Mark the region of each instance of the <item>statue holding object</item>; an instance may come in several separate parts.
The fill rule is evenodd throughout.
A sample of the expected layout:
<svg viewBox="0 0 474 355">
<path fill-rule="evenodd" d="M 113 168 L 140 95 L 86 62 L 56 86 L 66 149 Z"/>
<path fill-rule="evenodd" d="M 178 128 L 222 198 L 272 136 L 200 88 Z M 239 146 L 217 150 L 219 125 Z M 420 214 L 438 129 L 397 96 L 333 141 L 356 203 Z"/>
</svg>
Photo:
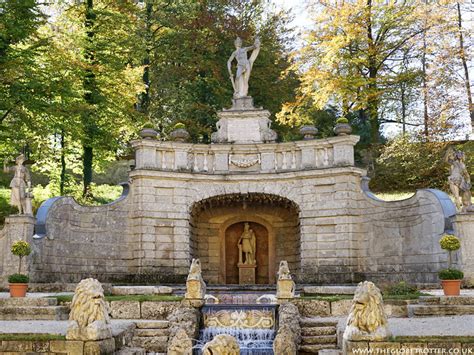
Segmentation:
<svg viewBox="0 0 474 355">
<path fill-rule="evenodd" d="M 254 231 L 250 228 L 249 223 L 245 223 L 244 230 L 238 241 L 239 255 L 239 261 L 238 265 L 255 265 L 256 263 L 255 254 L 256 256 L 256 239 Z"/>
<path fill-rule="evenodd" d="M 31 187 L 31 179 L 30 174 L 28 169 L 23 165 L 26 159 L 25 160 L 25 155 L 21 154 L 15 159 L 16 163 L 16 167 L 8 167 L 4 166 L 4 172 L 14 172 L 14 176 L 10 184 L 11 194 L 10 205 L 14 206 L 18 208 L 19 215 L 32 215 L 32 207 L 31 203 L 32 195 L 30 191 Z"/>
<path fill-rule="evenodd" d="M 254 45 L 242 48 L 242 41 L 238 36 L 234 43 L 235 43 L 236 50 L 231 55 L 228 60 L 227 64 L 230 77 L 234 91 L 234 99 L 242 98 L 248 96 L 249 80 L 253 64 L 259 53 L 260 49 L 260 41 L 258 37 L 255 40 Z M 232 62 L 235 58 L 237 62 L 237 67 L 235 75 L 235 80 L 232 71 Z M 249 59 L 247 56 L 247 52 L 252 51 Z"/>
<path fill-rule="evenodd" d="M 474 207 L 471 201 L 471 188 L 472 186 L 470 176 L 465 165 L 465 155 L 462 151 L 451 149 L 446 156 L 446 160 L 450 165 L 450 174 L 448 178 L 450 188 L 455 200 L 455 203 L 458 209 L 463 212 L 474 212 Z"/>
</svg>

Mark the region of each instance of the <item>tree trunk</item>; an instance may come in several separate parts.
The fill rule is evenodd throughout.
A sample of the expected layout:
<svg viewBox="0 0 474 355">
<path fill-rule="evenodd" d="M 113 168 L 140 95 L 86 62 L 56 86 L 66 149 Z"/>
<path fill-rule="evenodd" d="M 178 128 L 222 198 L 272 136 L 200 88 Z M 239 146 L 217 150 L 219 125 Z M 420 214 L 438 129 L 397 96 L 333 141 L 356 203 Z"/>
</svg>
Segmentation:
<svg viewBox="0 0 474 355">
<path fill-rule="evenodd" d="M 60 142 L 61 148 L 61 160 L 60 158 L 61 163 L 60 182 L 60 195 L 63 196 L 65 187 L 66 171 L 65 150 L 66 145 L 65 140 L 65 134 L 64 129 L 62 129 L 61 134 Z"/>
<path fill-rule="evenodd" d="M 95 130 L 94 113 L 94 109 L 93 108 L 96 103 L 95 95 L 96 91 L 95 84 L 95 75 L 91 68 L 87 68 L 83 81 L 83 85 L 85 90 L 84 98 L 86 103 L 90 105 L 89 109 L 84 113 L 82 117 L 84 133 L 83 144 L 83 197 L 91 196 L 90 186 L 92 181 L 93 151 L 93 146 Z M 93 0 L 87 0 L 86 4 L 85 23 L 87 38 L 87 42 L 85 50 L 85 56 L 88 64 L 92 64 L 94 61 L 94 57 L 93 44 L 95 15 L 93 9 Z"/>
<path fill-rule="evenodd" d="M 426 54 L 427 50 L 426 35 L 426 29 L 423 33 L 423 45 L 422 60 L 421 58 L 422 64 L 422 68 L 423 76 L 422 74 L 423 96 L 423 105 L 424 129 L 423 133 L 427 141 L 429 137 L 429 125 L 428 102 L 428 96 L 427 73 L 427 63 Z"/>
<path fill-rule="evenodd" d="M 380 135 L 380 124 L 378 118 L 378 112 L 379 102 L 377 80 L 377 76 L 378 72 L 377 65 L 376 50 L 372 30 L 372 20 L 371 16 L 372 4 L 372 0 L 367 0 L 367 14 L 366 18 L 367 24 L 368 54 L 368 61 L 369 79 L 368 88 L 367 111 L 369 118 L 371 133 L 371 143 L 375 144 L 379 143 Z"/>
<path fill-rule="evenodd" d="M 471 122 L 471 133 L 474 133 L 474 108 L 471 89 L 470 82 L 469 71 L 467 63 L 466 54 L 465 52 L 462 23 L 462 18 L 460 4 L 461 3 L 457 2 L 458 21 L 459 33 L 459 52 L 463 67 L 464 71 L 466 92 L 468 104 L 468 108 Z"/>
<path fill-rule="evenodd" d="M 150 65 L 151 59 L 152 37 L 152 32 L 151 28 L 152 24 L 152 20 L 153 2 L 147 2 L 146 6 L 145 21 L 146 25 L 145 40 L 146 43 L 145 56 L 143 60 L 144 70 L 142 78 L 145 85 L 145 92 L 141 93 L 139 99 L 138 107 L 138 111 L 148 114 L 149 113 L 150 93 Z"/>
</svg>

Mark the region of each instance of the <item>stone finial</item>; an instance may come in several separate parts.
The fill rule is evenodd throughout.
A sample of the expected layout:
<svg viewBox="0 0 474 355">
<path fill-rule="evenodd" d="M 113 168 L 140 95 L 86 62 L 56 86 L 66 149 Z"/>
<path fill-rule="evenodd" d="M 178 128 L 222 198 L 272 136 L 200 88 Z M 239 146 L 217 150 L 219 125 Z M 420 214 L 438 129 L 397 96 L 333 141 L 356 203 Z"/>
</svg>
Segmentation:
<svg viewBox="0 0 474 355">
<path fill-rule="evenodd" d="M 240 349 L 239 345 L 237 341 L 233 336 L 225 334 L 219 334 L 214 337 L 212 341 L 206 343 L 202 349 L 202 354 L 205 355 L 219 354 L 222 355 L 240 355 Z"/>
<path fill-rule="evenodd" d="M 318 130 L 314 125 L 305 125 L 301 127 L 300 127 L 299 131 L 301 135 L 302 135 L 304 140 L 309 140 L 314 139 L 315 135 L 317 134 Z"/>
<path fill-rule="evenodd" d="M 104 298 L 104 292 L 102 286 L 98 280 L 91 278 L 82 280 L 77 286 L 72 301 L 67 330 L 66 339 L 71 340 L 98 340 L 112 338 L 110 323 L 108 306 Z"/>
<path fill-rule="evenodd" d="M 202 277 L 201 265 L 199 259 L 193 259 L 190 268 L 186 284 L 186 289 L 185 298 L 193 300 L 203 300 L 205 296 L 206 292 L 206 285 Z"/>
<path fill-rule="evenodd" d="M 446 156 L 446 160 L 450 165 L 450 174 L 448 178 L 450 189 L 454 197 L 457 208 L 463 212 L 474 212 L 474 207 L 471 201 L 471 193 L 470 191 L 472 186 L 470 176 L 465 165 L 465 155 L 462 151 L 451 149 Z"/>
<path fill-rule="evenodd" d="M 344 342 L 349 341 L 381 341 L 389 337 L 390 334 L 387 323 L 387 318 L 384 310 L 382 294 L 375 284 L 369 281 L 365 281 L 358 284 L 353 300 L 343 337 Z"/>
<path fill-rule="evenodd" d="M 280 300 L 285 300 L 294 298 L 295 288 L 295 284 L 291 276 L 287 261 L 281 260 L 279 266 L 277 286 L 277 293 L 276 297 Z"/>
</svg>

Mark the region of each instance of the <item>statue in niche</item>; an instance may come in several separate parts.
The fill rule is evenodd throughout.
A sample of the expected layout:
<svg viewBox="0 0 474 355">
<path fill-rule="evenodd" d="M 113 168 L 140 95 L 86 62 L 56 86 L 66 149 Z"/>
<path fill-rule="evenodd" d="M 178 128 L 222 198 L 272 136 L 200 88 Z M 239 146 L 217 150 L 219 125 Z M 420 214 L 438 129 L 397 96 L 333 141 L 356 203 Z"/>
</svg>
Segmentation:
<svg viewBox="0 0 474 355">
<path fill-rule="evenodd" d="M 464 162 L 465 160 L 465 156 L 464 152 L 456 150 L 451 150 L 447 155 L 446 159 L 450 166 L 450 174 L 448 178 L 451 191 L 454 197 L 457 208 L 463 212 L 474 212 L 474 207 L 471 201 L 471 194 L 470 190 L 472 186 L 470 177 Z"/>
<path fill-rule="evenodd" d="M 231 55 L 228 60 L 227 64 L 230 77 L 234 91 L 234 97 L 235 99 L 249 96 L 248 95 L 248 84 L 253 64 L 259 53 L 260 49 L 260 41 L 258 37 L 256 38 L 253 46 L 242 48 L 242 41 L 238 36 L 234 43 L 235 43 L 236 50 Z M 237 67 L 235 76 L 235 80 L 232 71 L 232 62 L 235 58 L 237 61 Z M 247 52 L 252 51 L 250 58 L 247 57 Z"/>
<path fill-rule="evenodd" d="M 250 228 L 249 223 L 246 222 L 244 226 L 244 231 L 240 237 L 238 241 L 239 257 L 239 265 L 255 265 L 256 263 L 255 255 L 256 251 L 256 237 L 254 231 Z"/>
<path fill-rule="evenodd" d="M 14 171 L 14 176 L 10 184 L 11 192 L 11 196 L 10 205 L 17 207 L 20 215 L 32 215 L 32 207 L 31 202 L 32 196 L 30 191 L 31 187 L 31 180 L 29 170 L 23 165 L 26 159 L 24 155 L 20 154 L 16 159 L 16 166 L 8 168 L 9 167 L 4 167 L 4 172 Z"/>
</svg>

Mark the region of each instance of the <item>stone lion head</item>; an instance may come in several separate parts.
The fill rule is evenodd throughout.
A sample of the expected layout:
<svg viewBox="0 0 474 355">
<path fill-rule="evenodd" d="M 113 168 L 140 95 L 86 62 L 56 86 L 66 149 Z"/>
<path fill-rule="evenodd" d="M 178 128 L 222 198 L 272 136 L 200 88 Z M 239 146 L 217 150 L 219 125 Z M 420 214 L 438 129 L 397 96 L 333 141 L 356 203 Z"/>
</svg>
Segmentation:
<svg viewBox="0 0 474 355">
<path fill-rule="evenodd" d="M 237 341 L 233 336 L 225 334 L 221 334 L 215 336 L 212 341 L 206 343 L 202 350 L 202 355 L 240 355 L 240 349 L 239 345 Z"/>
<path fill-rule="evenodd" d="M 352 326 L 362 331 L 369 333 L 373 333 L 380 327 L 385 327 L 387 324 L 387 319 L 384 312 L 382 295 L 379 289 L 375 285 L 373 282 L 365 281 L 358 284 L 354 297 L 350 313 L 348 318 L 347 325 Z"/>
<path fill-rule="evenodd" d="M 106 324 L 110 323 L 108 306 L 104 298 L 104 292 L 102 286 L 98 280 L 92 278 L 88 278 L 81 281 L 77 286 L 72 300 L 69 320 L 75 320 L 81 328 L 85 327 L 98 320 L 104 321 Z"/>
</svg>

